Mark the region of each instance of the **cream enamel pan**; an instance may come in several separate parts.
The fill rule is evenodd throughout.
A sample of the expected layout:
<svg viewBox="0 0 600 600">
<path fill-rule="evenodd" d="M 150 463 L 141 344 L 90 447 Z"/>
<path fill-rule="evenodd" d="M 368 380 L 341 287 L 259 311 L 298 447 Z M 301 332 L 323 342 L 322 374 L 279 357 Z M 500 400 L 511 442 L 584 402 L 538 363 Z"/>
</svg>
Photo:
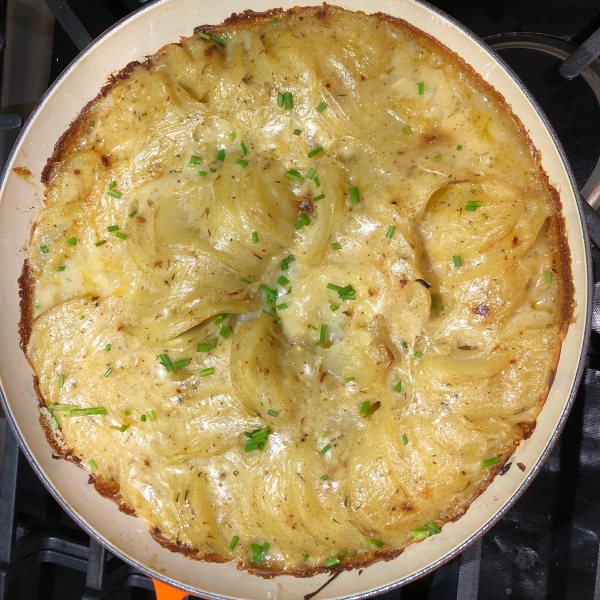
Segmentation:
<svg viewBox="0 0 600 600">
<path fill-rule="evenodd" d="M 40 478 L 73 519 L 114 554 L 156 579 L 205 598 L 296 599 L 313 592 L 329 579 L 327 574 L 305 579 L 282 576 L 267 580 L 238 570 L 235 565 L 196 562 L 161 547 L 151 537 L 145 524 L 120 512 L 114 503 L 101 497 L 87 481 L 87 475 L 66 461 L 54 460 L 39 421 L 38 402 L 32 383 L 34 375 L 19 347 L 19 297 L 17 284 L 27 252 L 30 230 L 44 199 L 40 176 L 56 141 L 86 104 L 94 98 L 111 73 L 121 70 L 126 64 L 152 54 L 166 44 L 192 34 L 195 26 L 221 22 L 233 12 L 295 6 L 293 0 L 228 0 L 220 3 L 203 0 L 160 0 L 115 25 L 76 58 L 45 95 L 24 128 L 8 162 L 0 190 L 0 246 L 3 259 L 3 284 L 0 288 L 0 336 L 3 350 L 0 366 L 1 402 L 23 449 Z M 582 376 L 590 329 L 591 277 L 589 240 L 575 182 L 558 139 L 534 100 L 508 67 L 469 31 L 428 5 L 409 0 L 338 0 L 330 3 L 352 10 L 387 13 L 403 19 L 434 37 L 464 59 L 503 96 L 524 125 L 542 158 L 542 165 L 561 196 L 571 254 L 576 303 L 575 320 L 563 345 L 555 379 L 532 436 L 518 447 L 511 462 L 525 464 L 525 471 L 515 468 L 496 478 L 459 521 L 444 526 L 442 533 L 410 547 L 394 561 L 377 563 L 362 571 L 345 572 L 322 591 L 317 598 L 365 598 L 393 588 L 428 573 L 463 550 L 496 523 L 527 487 L 548 455 L 564 425 Z"/>
</svg>

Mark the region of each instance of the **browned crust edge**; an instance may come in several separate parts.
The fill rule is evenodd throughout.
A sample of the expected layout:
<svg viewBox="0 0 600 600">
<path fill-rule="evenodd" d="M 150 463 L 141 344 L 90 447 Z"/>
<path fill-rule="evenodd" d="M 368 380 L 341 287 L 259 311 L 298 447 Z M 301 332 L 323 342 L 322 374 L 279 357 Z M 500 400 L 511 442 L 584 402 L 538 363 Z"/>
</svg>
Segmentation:
<svg viewBox="0 0 600 600">
<path fill-rule="evenodd" d="M 539 153 L 533 144 L 525 127 L 501 94 L 481 77 L 469 64 L 439 41 L 400 18 L 381 13 L 368 15 L 383 22 L 409 30 L 438 50 L 441 49 L 459 65 L 484 92 L 492 96 L 503 106 L 527 144 L 542 181 L 550 197 L 553 211 L 550 228 L 560 259 L 555 268 L 561 284 L 561 321 L 559 335 L 562 343 L 572 320 L 575 306 L 570 253 L 560 197 L 543 168 Z M 62 161 L 75 147 L 77 138 L 93 127 L 89 114 L 96 102 L 109 94 L 119 81 L 127 79 L 137 67 L 149 68 L 162 49 L 142 63 L 134 61 L 117 73 L 110 76 L 98 95 L 88 103 L 58 141 L 42 173 L 41 182 L 47 186 L 53 178 L 56 164 Z M 295 15 L 306 15 L 324 19 L 332 12 L 343 10 L 325 3 L 321 6 L 297 7 L 286 10 L 278 8 L 259 13 L 250 10 L 233 14 L 220 25 L 207 25 L 196 27 L 193 32 L 220 33 L 224 27 L 248 28 L 267 23 L 274 17 L 279 18 Z M 378 552 L 346 559 L 334 567 L 319 566 L 308 569 L 273 570 L 237 564 L 238 568 L 264 578 L 272 578 L 278 575 L 292 575 L 298 577 L 310 577 L 327 572 L 332 574 L 366 567 L 376 562 L 394 560 L 408 547 Z M 27 350 L 32 326 L 32 272 L 26 259 L 19 281 L 21 319 L 19 323 L 20 346 L 31 364 Z M 174 542 L 155 527 L 150 532 L 155 541 L 165 548 L 183 554 L 190 559 L 216 563 L 232 562 L 214 552 L 203 555 L 198 551 L 180 542 Z M 456 521 L 464 515 L 472 504 L 487 488 L 498 474 L 505 472 L 505 467 L 520 442 L 515 442 L 490 470 L 487 481 L 471 495 L 453 517 L 447 519 L 441 525 Z M 40 410 L 40 422 L 56 458 L 64 458 L 89 473 L 89 470 L 73 452 L 60 444 L 46 415 Z M 94 483 L 98 493 L 116 503 L 120 511 L 136 517 L 134 508 L 122 501 L 118 483 L 104 481 L 90 473 L 90 483 Z M 534 431 L 537 417 L 549 393 L 560 354 L 560 348 L 556 353 L 548 384 L 540 396 L 533 421 L 522 423 L 523 439 L 528 439 Z M 37 377 L 34 377 L 34 386 L 41 408 L 46 406 L 40 391 Z"/>
</svg>

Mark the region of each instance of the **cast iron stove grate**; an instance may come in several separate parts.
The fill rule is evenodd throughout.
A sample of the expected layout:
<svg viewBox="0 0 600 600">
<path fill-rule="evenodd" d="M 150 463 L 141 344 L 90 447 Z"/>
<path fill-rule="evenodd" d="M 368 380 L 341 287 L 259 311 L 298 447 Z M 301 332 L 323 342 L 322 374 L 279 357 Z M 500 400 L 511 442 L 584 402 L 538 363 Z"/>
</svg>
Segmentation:
<svg viewBox="0 0 600 600">
<path fill-rule="evenodd" d="M 592 340 L 584 380 L 563 433 L 543 469 L 516 504 L 491 531 L 462 554 L 424 578 L 378 597 L 382 600 L 513 600 L 571 599 L 600 600 L 599 544 L 600 540 L 600 388 L 600 253 L 593 249 L 596 288 Z M 150 579 L 119 560 L 83 532 L 66 514 L 38 480 L 11 433 L 7 432 L 4 459 L 4 473 L 0 488 L 0 600 L 100 600 L 147 600 L 155 597 Z M 553 123 L 571 161 L 580 189 L 590 191 L 600 175 L 600 108 L 598 104 L 600 86 L 579 77 L 568 83 L 557 78 L 559 53 L 574 48 L 570 42 L 581 43 L 600 23 L 600 8 L 594 0 L 579 0 L 576 6 L 565 0 L 549 2 L 505 0 L 475 3 L 458 0 L 438 0 L 434 3 L 488 40 L 527 83 Z M 52 82 L 82 48 L 109 26 L 139 7 L 142 0 L 45 0 L 56 18 L 49 78 Z M 13 0 L 0 0 L 0 9 L 9 8 Z M 523 31 L 537 31 L 546 35 L 527 34 Z"/>
</svg>

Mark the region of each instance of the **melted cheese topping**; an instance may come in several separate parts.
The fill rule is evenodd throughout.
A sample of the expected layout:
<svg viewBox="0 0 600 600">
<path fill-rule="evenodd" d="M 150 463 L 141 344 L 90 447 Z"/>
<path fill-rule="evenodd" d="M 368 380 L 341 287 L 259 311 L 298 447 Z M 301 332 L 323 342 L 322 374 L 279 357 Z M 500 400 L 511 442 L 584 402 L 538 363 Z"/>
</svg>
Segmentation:
<svg viewBox="0 0 600 600">
<path fill-rule="evenodd" d="M 401 23 L 327 7 L 265 16 L 204 31 L 226 35 L 226 48 L 196 35 L 168 47 L 115 83 L 89 106 L 52 169 L 45 206 L 33 231 L 30 260 L 35 318 L 28 350 L 46 404 L 106 408 L 107 415 L 58 416 L 63 441 L 86 466 L 93 461 L 97 483 L 142 518 L 164 542 L 182 545 L 211 560 L 217 555 L 254 569 L 293 572 L 315 570 L 334 557 L 346 565 L 399 551 L 417 537 L 461 514 L 508 458 L 541 408 L 565 329 L 561 308 L 563 263 L 557 249 L 557 218 L 541 171 L 515 121 L 496 94 L 438 44 Z M 269 426 L 265 448 L 245 452 L 246 434 Z M 278 106 L 278 94 L 292 93 L 293 109 Z M 179 367 L 169 372 L 158 357 L 165 354 Z M 268 304 L 263 284 L 276 291 L 277 299 Z M 498 467 L 482 467 L 482 461 L 498 457 Z M 263 557 L 250 546 L 270 544 Z M 296 258 L 284 269 L 281 261 L 291 255 Z M 355 291 L 344 295 L 328 284 Z"/>
</svg>

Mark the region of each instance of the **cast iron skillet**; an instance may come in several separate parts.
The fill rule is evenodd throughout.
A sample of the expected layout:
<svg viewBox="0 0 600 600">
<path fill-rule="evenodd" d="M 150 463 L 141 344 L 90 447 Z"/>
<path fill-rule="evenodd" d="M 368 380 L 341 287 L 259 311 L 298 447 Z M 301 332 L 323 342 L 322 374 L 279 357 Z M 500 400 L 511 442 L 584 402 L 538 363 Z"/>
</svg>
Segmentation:
<svg viewBox="0 0 600 600">
<path fill-rule="evenodd" d="M 117 556 L 159 581 L 185 590 L 179 597 L 189 593 L 208 598 L 301 598 L 327 581 L 327 574 L 305 579 L 282 577 L 266 580 L 236 569 L 235 565 L 196 562 L 162 548 L 152 539 L 145 524 L 119 512 L 113 503 L 99 496 L 87 482 L 87 475 L 65 461 L 54 461 L 39 422 L 38 404 L 32 383 L 32 372 L 20 349 L 17 325 L 20 318 L 17 280 L 26 257 L 30 230 L 44 197 L 39 177 L 56 141 L 89 100 L 95 96 L 111 72 L 119 71 L 129 62 L 153 53 L 166 44 L 192 34 L 194 26 L 221 22 L 233 12 L 295 6 L 294 0 L 235 0 L 207 3 L 196 0 L 161 0 L 119 22 L 83 51 L 50 88 L 22 130 L 2 177 L 0 192 L 0 250 L 4 259 L 3 284 L 0 290 L 0 335 L 4 350 L 0 367 L 1 401 L 10 423 L 36 473 L 75 522 Z M 559 141 L 535 101 L 509 68 L 469 31 L 434 8 L 414 0 L 370 0 L 368 12 L 381 11 L 402 18 L 431 35 L 457 53 L 503 95 L 523 123 L 542 158 L 543 167 L 560 193 L 571 255 L 577 309 L 562 349 L 554 383 L 532 436 L 517 449 L 512 460 L 525 466 L 524 471 L 514 467 L 495 480 L 459 521 L 444 526 L 442 533 L 411 547 L 394 561 L 376 563 L 363 571 L 346 572 L 322 591 L 319 598 L 364 598 L 399 586 L 427 573 L 455 556 L 492 526 L 516 500 L 531 481 L 550 452 L 566 420 L 582 375 L 590 330 L 591 282 L 591 261 L 582 203 Z M 364 0 L 337 0 L 332 3 L 354 10 L 365 9 Z M 600 227 L 594 214 L 591 232 L 600 242 Z"/>
</svg>

